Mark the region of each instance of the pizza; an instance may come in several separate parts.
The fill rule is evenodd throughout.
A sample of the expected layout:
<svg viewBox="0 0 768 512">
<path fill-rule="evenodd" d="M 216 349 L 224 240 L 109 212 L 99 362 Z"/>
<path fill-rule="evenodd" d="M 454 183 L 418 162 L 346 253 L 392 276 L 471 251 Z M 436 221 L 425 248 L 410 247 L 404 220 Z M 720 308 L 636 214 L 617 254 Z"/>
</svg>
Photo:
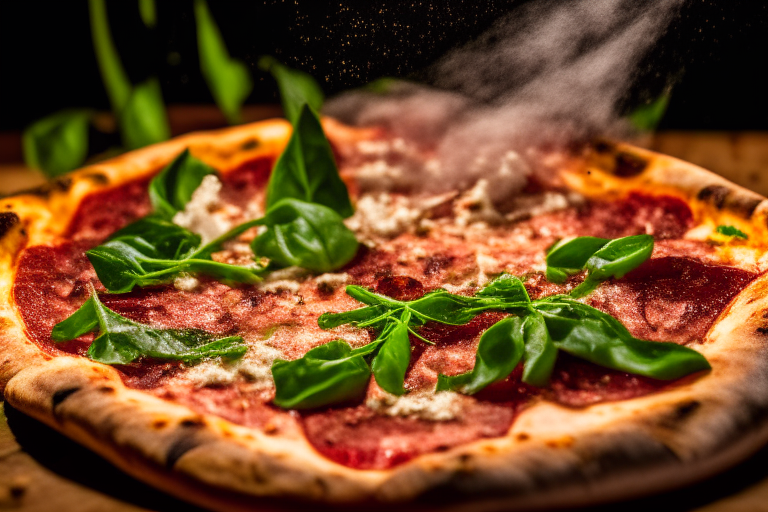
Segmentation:
<svg viewBox="0 0 768 512">
<path fill-rule="evenodd" d="M 331 145 L 309 135 L 320 126 L 307 108 L 293 124 L 276 120 L 186 136 L 86 167 L 37 190 L 3 199 L 0 215 L 0 381 L 9 404 L 78 441 L 129 474 L 184 499 L 220 511 L 307 504 L 415 509 L 518 509 L 596 504 L 678 487 L 721 471 L 758 449 L 768 438 L 765 412 L 768 408 L 766 203 L 763 198 L 693 165 L 625 144 L 603 141 L 547 152 L 532 165 L 513 152 L 505 155 L 501 171 L 455 189 L 436 192 L 426 182 L 441 179 L 431 151 L 378 129 L 351 128 L 325 118 L 322 127 Z M 301 169 L 311 162 L 325 174 L 320 182 Z"/>
</svg>

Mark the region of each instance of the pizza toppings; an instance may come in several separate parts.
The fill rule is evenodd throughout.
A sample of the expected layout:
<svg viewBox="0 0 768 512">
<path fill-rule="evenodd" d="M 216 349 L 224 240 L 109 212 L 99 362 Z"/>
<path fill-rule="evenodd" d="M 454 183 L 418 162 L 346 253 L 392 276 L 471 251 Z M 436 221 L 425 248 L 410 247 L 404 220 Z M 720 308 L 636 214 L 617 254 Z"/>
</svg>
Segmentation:
<svg viewBox="0 0 768 512">
<path fill-rule="evenodd" d="M 241 337 L 234 336 L 217 339 L 205 332 L 197 330 L 159 329 L 135 322 L 112 311 L 101 302 L 91 285 L 91 295 L 81 307 L 71 316 L 54 327 L 51 336 L 54 341 L 70 341 L 96 329 L 100 333 L 90 345 L 87 354 L 93 360 L 107 364 L 128 364 L 140 357 L 147 357 L 191 361 L 214 357 L 240 357 L 247 349 Z"/>
<path fill-rule="evenodd" d="M 649 258 L 653 249 L 653 238 L 647 235 L 637 235 L 611 241 L 592 237 L 573 240 L 554 246 L 547 261 L 573 272 L 588 268 L 586 279 L 571 291 L 570 296 L 556 295 L 531 301 L 521 279 L 507 275 L 495 279 L 472 297 L 452 294 L 439 289 L 417 298 L 418 292 L 408 294 L 410 281 L 422 286 L 415 280 L 404 277 L 386 280 L 379 291 L 392 289 L 399 297 L 393 298 L 352 285 L 347 287 L 347 294 L 368 306 L 343 313 L 321 315 L 317 323 L 326 330 L 346 323 L 380 332 L 375 341 L 354 350 L 340 339 L 310 350 L 304 357 L 291 361 L 278 360 L 273 365 L 276 388 L 275 404 L 288 408 L 309 408 L 349 401 L 363 395 L 371 373 L 382 390 L 395 395 L 403 395 L 405 376 L 411 360 L 410 335 L 428 344 L 434 343 L 415 330 L 429 322 L 456 325 L 467 324 L 482 312 L 495 311 L 515 314 L 498 322 L 484 332 L 479 341 L 474 366 L 470 371 L 456 375 L 438 377 L 436 391 L 456 390 L 466 394 L 474 394 L 511 374 L 521 360 L 525 361 L 522 382 L 541 387 L 548 383 L 560 350 L 602 366 L 662 380 L 672 380 L 710 367 L 705 358 L 694 350 L 672 343 L 655 343 L 637 339 L 615 318 L 576 300 L 595 289 L 598 283 L 612 277 L 620 278 Z"/>
</svg>

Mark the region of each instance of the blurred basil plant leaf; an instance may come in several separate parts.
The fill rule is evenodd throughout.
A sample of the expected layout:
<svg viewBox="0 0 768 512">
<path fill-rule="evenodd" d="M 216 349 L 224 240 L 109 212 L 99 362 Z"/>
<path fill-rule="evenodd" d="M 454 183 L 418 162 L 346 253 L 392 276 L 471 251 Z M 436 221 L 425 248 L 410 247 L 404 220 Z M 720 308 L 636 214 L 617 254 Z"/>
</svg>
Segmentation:
<svg viewBox="0 0 768 512">
<path fill-rule="evenodd" d="M 201 71 L 216 103 L 231 125 L 241 121 L 240 111 L 242 104 L 253 88 L 253 83 L 246 65 L 242 62 L 230 57 L 220 31 L 211 14 L 205 0 L 194 0 L 194 10 L 197 29 L 197 37 Z"/>
<path fill-rule="evenodd" d="M 57 112 L 37 121 L 26 129 L 23 134 L 22 140 L 24 159 L 27 166 L 41 170 L 47 177 L 54 177 L 77 168 L 85 161 L 88 153 L 88 130 L 92 111 L 83 109 L 72 109 Z"/>
</svg>

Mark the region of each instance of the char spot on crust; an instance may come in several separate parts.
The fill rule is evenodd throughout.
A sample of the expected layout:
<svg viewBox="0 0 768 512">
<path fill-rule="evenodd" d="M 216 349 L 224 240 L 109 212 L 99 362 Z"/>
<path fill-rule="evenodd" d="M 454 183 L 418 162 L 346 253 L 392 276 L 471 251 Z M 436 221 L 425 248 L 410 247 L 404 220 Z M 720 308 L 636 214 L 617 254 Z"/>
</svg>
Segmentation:
<svg viewBox="0 0 768 512">
<path fill-rule="evenodd" d="M 719 185 L 711 185 L 702 189 L 697 196 L 698 199 L 709 203 L 719 209 L 722 209 L 725 203 L 727 197 L 730 192 L 730 188 Z"/>
<path fill-rule="evenodd" d="M 111 394 L 115 392 L 115 388 L 111 386 L 101 386 L 96 390 L 104 394 Z"/>
<path fill-rule="evenodd" d="M 174 468 L 179 459 L 185 454 L 191 450 L 201 445 L 202 441 L 197 438 L 193 435 L 190 435 L 185 433 L 178 437 L 170 446 L 166 455 L 166 468 L 170 470 Z"/>
<path fill-rule="evenodd" d="M 14 212 L 0 212 L 0 238 L 4 236 L 7 233 L 16 225 L 20 222 L 18 215 Z"/>
<path fill-rule="evenodd" d="M 254 149 L 259 146 L 260 143 L 258 139 L 254 138 L 250 138 L 242 143 L 240 147 L 242 151 Z"/>
<path fill-rule="evenodd" d="M 205 426 L 204 420 L 200 417 L 195 417 L 191 418 L 187 418 L 181 421 L 179 424 L 181 427 L 190 428 L 201 428 Z"/>
<path fill-rule="evenodd" d="M 615 162 L 614 175 L 621 177 L 632 177 L 638 175 L 644 171 L 648 164 L 647 160 L 637 155 L 627 152 L 620 152 L 616 155 Z"/>
<path fill-rule="evenodd" d="M 110 183 L 109 179 L 106 175 L 101 172 L 90 172 L 92 173 L 85 174 L 84 177 L 90 180 L 93 184 L 100 185 L 106 185 Z"/>
<path fill-rule="evenodd" d="M 756 329 L 756 333 L 763 335 L 768 335 L 768 327 L 764 327 L 759 327 Z"/>
<path fill-rule="evenodd" d="M 737 198 L 729 204 L 730 209 L 744 219 L 749 219 L 763 199 L 748 197 L 744 197 L 742 196 Z"/>
<path fill-rule="evenodd" d="M 81 389 L 80 387 L 70 387 L 55 392 L 52 397 L 52 408 L 54 409 L 64 401 L 70 396 Z"/>
</svg>

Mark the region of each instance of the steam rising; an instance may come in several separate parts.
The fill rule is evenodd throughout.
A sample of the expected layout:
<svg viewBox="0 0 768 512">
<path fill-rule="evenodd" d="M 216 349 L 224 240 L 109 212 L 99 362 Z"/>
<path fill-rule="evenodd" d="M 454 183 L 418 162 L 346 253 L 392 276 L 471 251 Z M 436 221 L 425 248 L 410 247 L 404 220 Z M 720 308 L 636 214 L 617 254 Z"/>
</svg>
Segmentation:
<svg viewBox="0 0 768 512">
<path fill-rule="evenodd" d="M 350 124 L 387 126 L 394 134 L 436 149 L 442 167 L 441 188 L 466 187 L 497 169 L 511 149 L 523 153 L 531 146 L 561 144 L 600 134 L 623 135 L 626 128 L 617 115 L 617 105 L 631 86 L 639 61 L 653 47 L 681 6 L 684 0 L 584 0 L 570 1 L 542 0 L 527 4 L 499 21 L 476 41 L 452 51 L 428 70 L 433 87 L 399 82 L 386 96 L 357 91 L 340 96 L 328 104 L 326 112 Z M 523 176 L 510 180 L 509 173 L 490 187 L 497 198 L 519 189 L 525 181 Z M 518 166 L 517 175 L 526 174 L 525 167 Z"/>
</svg>

